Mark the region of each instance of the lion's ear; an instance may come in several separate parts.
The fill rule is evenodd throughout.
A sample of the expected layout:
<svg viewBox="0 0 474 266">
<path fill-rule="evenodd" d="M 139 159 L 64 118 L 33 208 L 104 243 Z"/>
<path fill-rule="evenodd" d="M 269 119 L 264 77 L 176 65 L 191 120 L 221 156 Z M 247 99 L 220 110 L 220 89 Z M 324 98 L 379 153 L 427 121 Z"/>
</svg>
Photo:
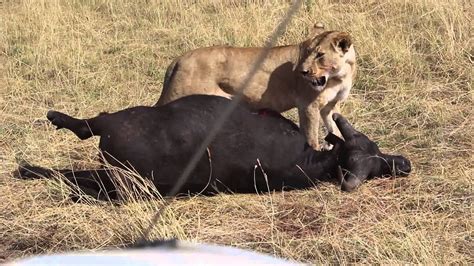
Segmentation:
<svg viewBox="0 0 474 266">
<path fill-rule="evenodd" d="M 334 47 L 339 49 L 344 53 L 346 53 L 349 49 L 352 44 L 352 42 L 351 38 L 349 34 L 345 32 L 342 32 L 337 35 L 336 35 L 332 41 L 332 43 Z"/>
<path fill-rule="evenodd" d="M 310 27 L 308 35 L 308 39 L 311 39 L 324 32 L 325 31 L 325 27 L 323 23 L 319 22 L 317 23 L 316 23 L 311 27 Z"/>
</svg>

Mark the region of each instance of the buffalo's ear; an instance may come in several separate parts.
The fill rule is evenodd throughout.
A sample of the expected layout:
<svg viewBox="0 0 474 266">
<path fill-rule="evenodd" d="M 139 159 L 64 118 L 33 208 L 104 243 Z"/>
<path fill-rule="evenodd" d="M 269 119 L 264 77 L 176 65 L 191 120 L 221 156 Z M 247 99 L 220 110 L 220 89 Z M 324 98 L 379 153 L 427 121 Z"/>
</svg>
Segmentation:
<svg viewBox="0 0 474 266">
<path fill-rule="evenodd" d="M 363 183 L 368 177 L 371 170 L 372 165 L 364 160 L 359 160 L 357 165 L 348 169 L 345 170 L 345 174 L 341 184 L 341 190 L 344 191 L 349 192 L 353 191 Z"/>
<path fill-rule="evenodd" d="M 345 178 L 343 177 L 341 185 L 341 190 L 345 192 L 351 192 L 353 191 L 362 183 L 360 179 L 356 177 L 351 177 Z"/>
<path fill-rule="evenodd" d="M 324 32 L 325 30 L 325 25 L 321 22 L 317 22 L 309 29 L 307 39 L 312 39 L 318 35 Z"/>
<path fill-rule="evenodd" d="M 340 32 L 335 36 L 334 37 L 332 41 L 332 45 L 337 49 L 335 50 L 339 49 L 344 53 L 346 53 L 348 51 L 352 44 L 352 40 L 349 34 L 349 33 L 344 32 Z"/>
</svg>

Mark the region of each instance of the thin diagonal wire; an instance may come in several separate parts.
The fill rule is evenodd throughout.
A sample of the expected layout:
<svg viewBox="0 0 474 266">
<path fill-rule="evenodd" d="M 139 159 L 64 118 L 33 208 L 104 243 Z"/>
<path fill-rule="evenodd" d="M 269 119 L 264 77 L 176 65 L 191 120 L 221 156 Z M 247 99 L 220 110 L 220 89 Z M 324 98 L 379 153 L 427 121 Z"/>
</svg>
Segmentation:
<svg viewBox="0 0 474 266">
<path fill-rule="evenodd" d="M 270 48 L 274 46 L 277 40 L 284 32 L 291 19 L 299 9 L 302 3 L 302 0 L 296 0 L 289 9 L 271 36 L 266 43 L 263 49 L 256 60 L 239 89 L 237 90 L 239 93 L 233 97 L 230 103 L 219 118 L 216 121 L 210 130 L 207 136 L 196 150 L 189 162 L 178 179 L 176 183 L 168 193 L 167 196 L 175 196 L 187 180 L 199 161 L 202 155 L 208 147 L 215 137 L 225 122 L 241 101 L 244 91 L 248 86 L 254 77 L 256 72 L 263 64 L 270 51 Z M 164 204 L 154 216 L 138 242 L 142 242 L 147 240 L 153 228 L 162 214 L 165 208 L 169 205 L 169 201 L 165 201 Z"/>
</svg>

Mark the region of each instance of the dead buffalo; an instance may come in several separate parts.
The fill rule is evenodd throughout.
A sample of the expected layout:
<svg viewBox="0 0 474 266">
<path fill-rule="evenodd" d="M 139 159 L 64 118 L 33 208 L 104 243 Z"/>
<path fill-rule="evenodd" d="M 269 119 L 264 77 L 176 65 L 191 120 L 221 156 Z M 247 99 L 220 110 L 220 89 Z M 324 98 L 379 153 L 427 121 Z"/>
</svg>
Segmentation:
<svg viewBox="0 0 474 266">
<path fill-rule="evenodd" d="M 407 175 L 410 171 L 410 163 L 405 157 L 382 154 L 375 143 L 352 127 L 347 120 L 337 113 L 333 118 L 344 137 L 345 141 L 333 135 L 326 137 L 335 147 L 330 151 L 317 151 L 311 148 L 294 123 L 275 112 L 267 110 L 256 114 L 242 106 L 238 106 L 225 123 L 202 156 L 198 164 L 179 191 L 183 193 L 213 193 L 225 191 L 240 193 L 249 193 L 260 191 L 307 188 L 322 180 L 339 180 L 344 191 L 352 191 L 367 178 L 397 175 Z M 88 194 L 101 199 L 119 199 L 109 165 L 121 168 L 132 169 L 141 176 L 152 181 L 161 195 L 166 195 L 172 188 L 194 152 L 209 132 L 210 128 L 224 110 L 228 107 L 230 100 L 218 96 L 195 95 L 185 97 L 159 107 L 149 107 L 141 106 L 129 108 L 113 113 L 103 113 L 96 117 L 88 119 L 78 119 L 56 111 L 49 111 L 46 116 L 57 129 L 65 128 L 70 130 L 82 140 L 99 135 L 101 156 L 108 164 L 99 169 L 87 170 L 76 170 L 66 169 L 56 170 L 28 165 L 19 166 L 18 173 L 21 178 L 27 179 L 51 177 L 57 172 Z"/>
</svg>

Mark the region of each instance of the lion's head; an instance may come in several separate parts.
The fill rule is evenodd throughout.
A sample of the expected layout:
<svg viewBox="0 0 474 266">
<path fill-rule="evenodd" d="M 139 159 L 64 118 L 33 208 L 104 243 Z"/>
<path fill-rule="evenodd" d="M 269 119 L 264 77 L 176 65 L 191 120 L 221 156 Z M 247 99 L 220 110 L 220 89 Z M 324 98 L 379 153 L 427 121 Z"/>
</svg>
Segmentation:
<svg viewBox="0 0 474 266">
<path fill-rule="evenodd" d="M 294 66 L 294 71 L 306 80 L 313 89 L 318 91 L 322 91 L 330 79 L 336 78 L 343 78 L 345 75 L 350 74 L 351 66 L 355 61 L 355 53 L 350 36 L 347 32 L 331 31 L 324 31 L 322 24 L 318 23 L 314 27 L 310 38 L 300 44 L 300 52 L 299 59 Z"/>
</svg>

